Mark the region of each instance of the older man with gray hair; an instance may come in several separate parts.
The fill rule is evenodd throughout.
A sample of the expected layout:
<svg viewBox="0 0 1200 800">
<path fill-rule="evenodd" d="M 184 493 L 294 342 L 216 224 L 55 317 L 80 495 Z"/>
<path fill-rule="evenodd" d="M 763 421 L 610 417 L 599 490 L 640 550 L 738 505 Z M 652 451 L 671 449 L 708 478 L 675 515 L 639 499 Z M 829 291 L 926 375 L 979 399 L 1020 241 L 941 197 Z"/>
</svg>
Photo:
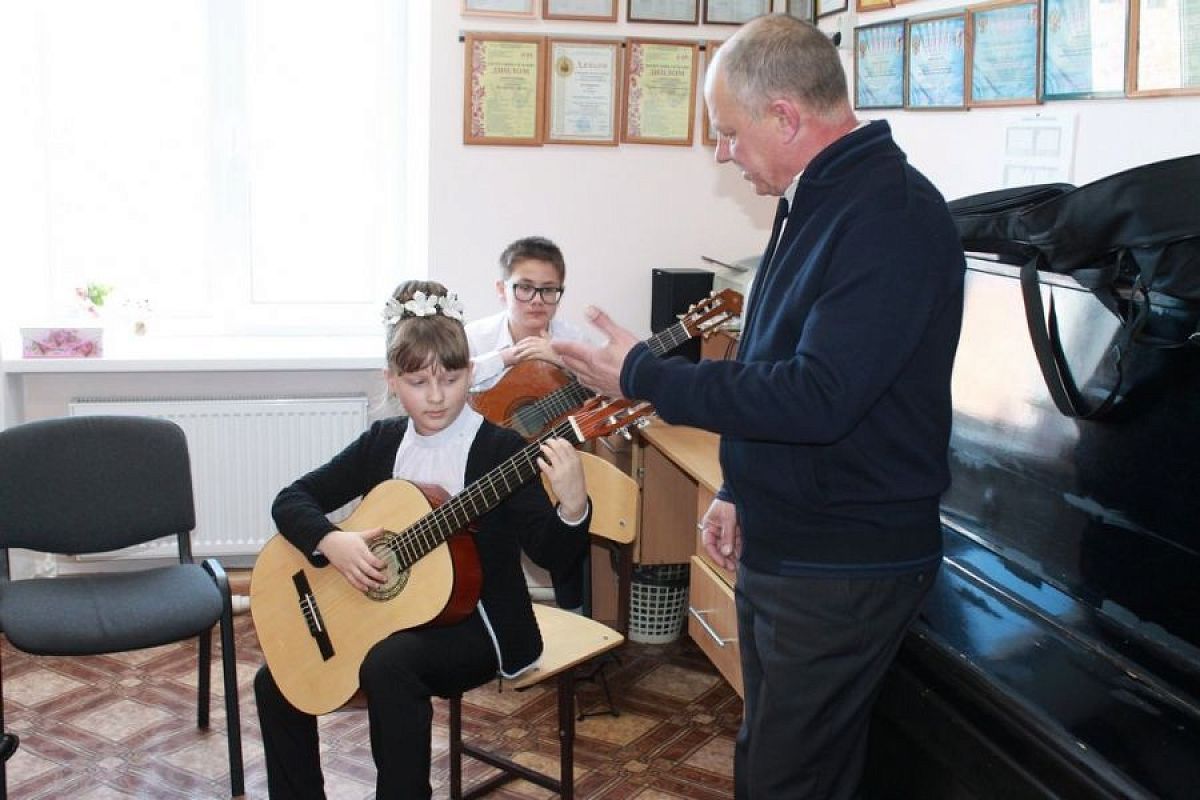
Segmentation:
<svg viewBox="0 0 1200 800">
<path fill-rule="evenodd" d="M 610 337 L 605 348 L 555 343 L 567 366 L 597 392 L 652 401 L 665 421 L 719 432 L 724 485 L 702 520 L 702 538 L 710 557 L 737 571 L 738 632 L 746 705 L 735 757 L 736 796 L 741 800 L 855 797 L 861 783 L 871 709 L 881 681 L 939 568 L 941 557 L 940 496 L 949 483 L 947 452 L 951 421 L 950 377 L 962 317 L 964 256 L 943 198 L 896 146 L 886 121 L 858 122 L 853 113 L 838 52 L 818 28 L 785 15 L 769 15 L 746 24 L 719 49 L 707 76 L 704 96 L 718 137 L 717 162 L 734 162 L 758 194 L 780 197 L 776 220 L 748 301 L 736 360 L 700 362 L 657 358 L 599 310 L 589 310 L 591 321 Z"/>
</svg>

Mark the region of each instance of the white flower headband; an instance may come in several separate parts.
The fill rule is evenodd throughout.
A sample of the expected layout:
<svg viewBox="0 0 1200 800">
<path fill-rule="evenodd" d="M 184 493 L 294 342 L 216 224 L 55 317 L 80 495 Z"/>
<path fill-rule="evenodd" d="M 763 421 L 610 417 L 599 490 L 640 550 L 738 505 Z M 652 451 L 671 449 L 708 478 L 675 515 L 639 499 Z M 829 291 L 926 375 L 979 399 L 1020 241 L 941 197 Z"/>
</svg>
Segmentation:
<svg viewBox="0 0 1200 800">
<path fill-rule="evenodd" d="M 411 299 L 402 303 L 394 297 L 387 300 L 382 313 L 383 322 L 388 325 L 393 325 L 408 317 L 424 317 L 439 314 L 461 322 L 463 318 L 463 304 L 453 292 L 444 296 L 438 295 L 427 295 L 422 291 L 415 291 Z"/>
</svg>

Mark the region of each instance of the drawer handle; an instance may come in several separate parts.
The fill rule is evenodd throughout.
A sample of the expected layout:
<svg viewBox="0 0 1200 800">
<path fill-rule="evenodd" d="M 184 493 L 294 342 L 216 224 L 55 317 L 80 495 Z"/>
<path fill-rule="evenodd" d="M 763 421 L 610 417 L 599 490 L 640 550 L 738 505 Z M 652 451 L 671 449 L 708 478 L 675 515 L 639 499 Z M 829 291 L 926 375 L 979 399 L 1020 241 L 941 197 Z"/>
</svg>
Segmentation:
<svg viewBox="0 0 1200 800">
<path fill-rule="evenodd" d="M 725 647 L 727 643 L 736 642 L 737 638 L 722 638 L 711 626 L 703 616 L 713 612 L 710 610 L 699 610 L 689 605 L 688 609 L 689 613 L 715 642 L 720 647 Z"/>
</svg>

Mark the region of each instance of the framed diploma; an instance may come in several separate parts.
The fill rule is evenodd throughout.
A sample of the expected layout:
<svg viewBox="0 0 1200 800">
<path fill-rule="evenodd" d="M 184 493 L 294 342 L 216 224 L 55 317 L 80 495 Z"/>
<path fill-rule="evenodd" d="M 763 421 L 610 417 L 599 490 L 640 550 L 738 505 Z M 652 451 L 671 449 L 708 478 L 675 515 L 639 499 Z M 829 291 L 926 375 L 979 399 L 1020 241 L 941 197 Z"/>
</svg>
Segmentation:
<svg viewBox="0 0 1200 800">
<path fill-rule="evenodd" d="M 543 58 L 544 40 L 538 36 L 474 32 L 467 32 L 465 37 L 464 104 L 464 144 L 541 145 L 543 140 Z"/>
<path fill-rule="evenodd" d="M 1195 0 L 1168 2 L 1161 0 L 1131 0 L 1130 52 L 1126 89 L 1128 95 L 1139 96 L 1200 94 L 1200 4 Z"/>
<path fill-rule="evenodd" d="M 848 10 L 848 0 L 814 0 L 815 4 L 815 14 L 817 19 L 844 12 Z"/>
<path fill-rule="evenodd" d="M 966 108 L 966 17 L 963 11 L 946 15 L 908 20 L 905 107 L 912 110 L 961 109 Z"/>
<path fill-rule="evenodd" d="M 787 0 L 783 10 L 790 16 L 809 22 L 815 22 L 816 18 L 815 13 L 815 0 Z"/>
<path fill-rule="evenodd" d="M 628 0 L 627 13 L 627 22 L 656 22 L 690 24 L 696 24 L 699 20 L 699 0 Z"/>
<path fill-rule="evenodd" d="M 893 0 L 856 0 L 856 12 L 866 12 L 891 8 L 895 6 Z"/>
<path fill-rule="evenodd" d="M 1000 3 L 970 8 L 968 14 L 970 49 L 967 74 L 969 91 L 968 105 L 975 106 L 1027 105 L 1039 102 L 1039 77 L 1041 70 L 1041 60 L 1038 0 L 1006 0 Z"/>
<path fill-rule="evenodd" d="M 556 38 L 550 38 L 547 43 L 546 73 L 548 82 L 545 126 L 547 143 L 570 144 L 616 145 L 620 92 L 621 42 Z"/>
<path fill-rule="evenodd" d="M 462 0 L 462 15 L 471 16 L 536 17 L 536 0 Z"/>
<path fill-rule="evenodd" d="M 691 146 L 693 139 L 693 132 L 698 50 L 697 42 L 642 39 L 633 38 L 626 40 L 625 87 L 621 138 L 622 142 Z"/>
<path fill-rule="evenodd" d="M 566 20 L 603 21 L 616 22 L 618 17 L 617 0 L 543 0 L 542 9 L 542 15 L 543 19 Z"/>
<path fill-rule="evenodd" d="M 701 132 L 702 144 L 715 147 L 719 138 L 716 130 L 712 125 L 708 112 L 707 103 L 702 95 L 699 101 L 702 113 L 702 127 Z M 724 43 L 720 41 L 707 41 L 705 49 L 705 75 L 711 65 L 718 49 Z"/>
<path fill-rule="evenodd" d="M 1116 0 L 1046 0 L 1044 8 L 1043 39 L 1043 99 L 1048 100 L 1123 96 L 1125 87 L 1127 31 L 1129 13 L 1127 3 Z"/>
<path fill-rule="evenodd" d="M 717 24 L 740 25 L 758 16 L 770 13 L 772 9 L 772 0 L 703 0 L 704 4 L 703 17 L 703 22 L 707 24 Z"/>
<path fill-rule="evenodd" d="M 904 86 L 906 43 L 906 22 L 902 19 L 893 21 L 858 27 L 854 31 L 854 65 L 855 109 L 900 108 L 904 106 Z"/>
</svg>

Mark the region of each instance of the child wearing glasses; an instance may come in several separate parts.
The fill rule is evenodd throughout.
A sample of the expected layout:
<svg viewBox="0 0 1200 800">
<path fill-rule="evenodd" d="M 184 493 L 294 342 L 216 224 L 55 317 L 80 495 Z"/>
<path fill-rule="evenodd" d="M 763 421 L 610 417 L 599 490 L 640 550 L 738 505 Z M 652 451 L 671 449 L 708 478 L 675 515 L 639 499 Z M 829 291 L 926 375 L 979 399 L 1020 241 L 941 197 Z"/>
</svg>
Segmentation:
<svg viewBox="0 0 1200 800">
<path fill-rule="evenodd" d="M 549 345 L 552 340 L 600 343 L 591 333 L 556 316 L 565 280 L 565 263 L 561 250 L 553 241 L 543 237 L 533 236 L 516 240 L 506 247 L 499 257 L 501 273 L 495 287 L 505 310 L 465 325 L 471 356 L 473 377 L 471 392 L 484 392 L 494 387 L 515 364 L 538 358 L 562 368 L 562 362 Z M 563 608 L 577 610 L 582 607 L 585 581 L 582 571 L 552 575 L 524 557 L 522 563 L 528 585 L 532 587 L 552 586 L 556 603 Z"/>
<path fill-rule="evenodd" d="M 538 359 L 562 366 L 560 359 L 550 347 L 550 340 L 596 342 L 584 329 L 555 317 L 565 282 L 565 262 L 560 248 L 548 238 L 534 236 L 519 239 L 506 247 L 499 259 L 501 275 L 496 282 L 497 293 L 504 307 L 504 311 L 466 324 L 466 331 L 471 352 L 474 375 L 471 391 L 478 392 L 492 388 L 513 365 L 526 360 Z"/>
</svg>

